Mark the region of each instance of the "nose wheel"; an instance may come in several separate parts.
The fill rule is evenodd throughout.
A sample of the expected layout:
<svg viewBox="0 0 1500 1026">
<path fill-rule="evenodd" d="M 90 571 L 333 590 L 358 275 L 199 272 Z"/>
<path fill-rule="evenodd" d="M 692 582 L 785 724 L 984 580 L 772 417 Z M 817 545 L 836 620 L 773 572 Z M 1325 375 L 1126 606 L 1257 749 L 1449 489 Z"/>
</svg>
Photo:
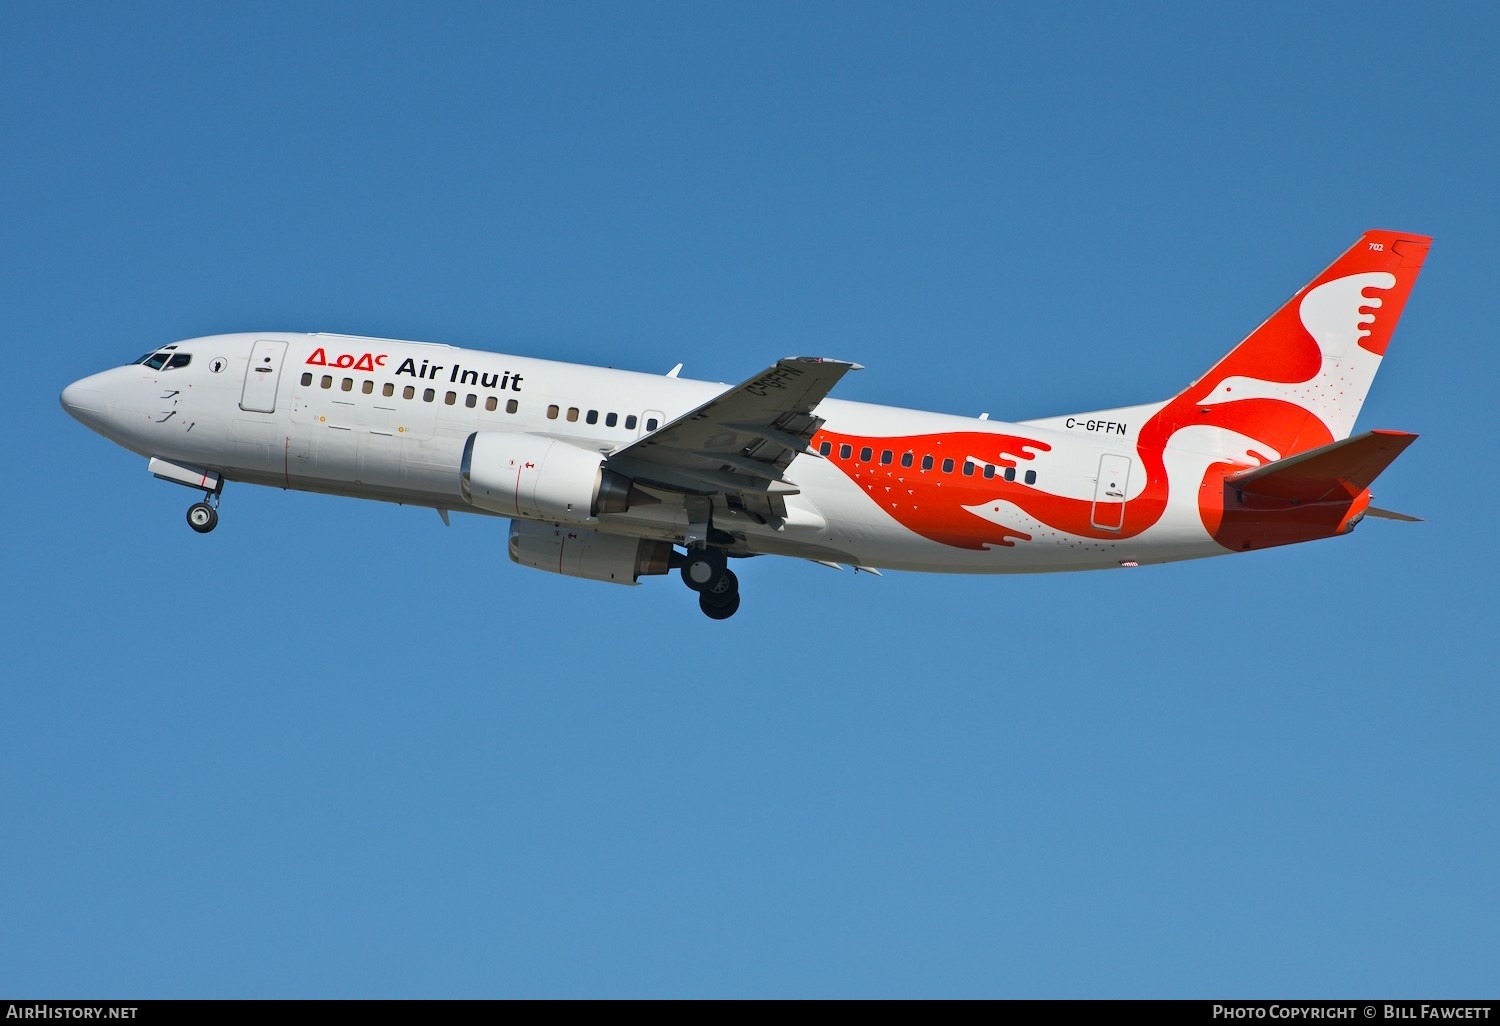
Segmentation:
<svg viewBox="0 0 1500 1026">
<path fill-rule="evenodd" d="M 189 525 L 196 533 L 205 534 L 211 532 L 218 525 L 217 500 L 217 495 L 209 495 L 205 501 L 196 503 L 189 507 L 186 516 Z"/>
</svg>

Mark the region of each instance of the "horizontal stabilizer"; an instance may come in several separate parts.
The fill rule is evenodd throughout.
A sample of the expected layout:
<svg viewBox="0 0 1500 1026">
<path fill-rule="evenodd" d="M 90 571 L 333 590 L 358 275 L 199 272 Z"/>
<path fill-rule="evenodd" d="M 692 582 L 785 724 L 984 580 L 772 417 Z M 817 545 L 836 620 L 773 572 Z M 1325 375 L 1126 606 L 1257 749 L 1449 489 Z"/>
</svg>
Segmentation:
<svg viewBox="0 0 1500 1026">
<path fill-rule="evenodd" d="M 1367 509 L 1367 515 L 1372 517 L 1404 522 L 1419 523 L 1427 522 L 1421 518 L 1372 506 Z"/>
<path fill-rule="evenodd" d="M 1300 503 L 1351 498 L 1362 493 L 1397 456 L 1419 436 L 1405 432 L 1374 430 L 1317 448 L 1259 467 L 1227 476 L 1226 484 L 1243 493 Z"/>
</svg>

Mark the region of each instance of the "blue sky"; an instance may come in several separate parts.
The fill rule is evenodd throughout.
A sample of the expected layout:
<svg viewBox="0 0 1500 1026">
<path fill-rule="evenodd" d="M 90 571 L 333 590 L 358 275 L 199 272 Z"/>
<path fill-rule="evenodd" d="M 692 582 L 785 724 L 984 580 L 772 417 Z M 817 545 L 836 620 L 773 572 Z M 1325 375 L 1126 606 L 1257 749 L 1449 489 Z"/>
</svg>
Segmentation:
<svg viewBox="0 0 1500 1026">
<path fill-rule="evenodd" d="M 10 5 L 0 37 L 0 298 L 8 315 L 13 449 L 4 489 L 0 808 L 0 992 L 16 996 L 1493 996 L 1500 954 L 1495 545 L 1486 454 L 1493 431 L 1497 15 L 1483 5 L 1043 5 L 752 4 L 368 5 Z M 427 340 L 735 382 L 784 355 L 820 354 L 864 363 L 837 390 L 845 398 L 1015 419 L 1158 400 L 1180 389 L 1370 226 L 1423 232 L 1437 239 L 1359 424 L 1423 435 L 1378 483 L 1378 504 L 1429 518 L 1419 525 L 1367 521 L 1350 539 L 1142 571 L 1012 578 L 868 577 L 782 559 L 746 563 L 740 615 L 712 624 L 675 580 L 618 589 L 515 567 L 492 520 L 230 485 L 217 533 L 200 538 L 182 520 L 190 495 L 65 416 L 61 386 L 176 338 L 243 329 L 325 330 Z"/>
</svg>

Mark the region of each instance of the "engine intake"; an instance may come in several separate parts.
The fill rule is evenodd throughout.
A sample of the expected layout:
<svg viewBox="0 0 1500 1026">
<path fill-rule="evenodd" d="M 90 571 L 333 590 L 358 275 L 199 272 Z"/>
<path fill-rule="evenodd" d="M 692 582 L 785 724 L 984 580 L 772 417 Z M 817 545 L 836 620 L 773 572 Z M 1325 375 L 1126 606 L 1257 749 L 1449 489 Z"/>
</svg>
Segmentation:
<svg viewBox="0 0 1500 1026">
<path fill-rule="evenodd" d="M 633 506 L 657 501 L 633 486 L 631 480 L 605 468 L 601 453 L 538 435 L 519 433 L 475 432 L 466 441 L 461 466 L 461 490 L 464 500 L 477 508 L 512 517 L 583 524 L 605 514 L 624 512 Z"/>
</svg>

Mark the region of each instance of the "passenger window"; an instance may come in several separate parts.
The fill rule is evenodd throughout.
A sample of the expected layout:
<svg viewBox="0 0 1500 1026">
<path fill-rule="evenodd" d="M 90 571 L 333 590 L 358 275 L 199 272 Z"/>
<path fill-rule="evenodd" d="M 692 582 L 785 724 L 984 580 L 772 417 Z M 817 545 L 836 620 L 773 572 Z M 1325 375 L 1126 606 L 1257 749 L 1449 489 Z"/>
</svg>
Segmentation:
<svg viewBox="0 0 1500 1026">
<path fill-rule="evenodd" d="M 598 422 L 598 411 L 591 409 L 586 413 L 586 423 L 590 425 L 596 425 Z"/>
<path fill-rule="evenodd" d="M 872 459 L 873 451 L 871 447 L 861 447 L 859 460 L 863 462 L 868 462 Z"/>
<path fill-rule="evenodd" d="M 846 460 L 850 458 L 852 454 L 852 446 L 849 444 L 842 444 L 840 447 L 840 458 Z"/>
<path fill-rule="evenodd" d="M 832 442 L 825 441 L 820 444 L 819 451 L 822 456 L 828 456 L 832 450 Z"/>
<path fill-rule="evenodd" d="M 1030 485 L 1034 485 L 1037 478 L 1037 473 L 1033 470 L 1027 470 L 1025 473 L 1025 484 Z"/>
<path fill-rule="evenodd" d="M 321 389 L 331 389 L 333 381 L 331 375 L 323 375 L 320 382 Z"/>
<path fill-rule="evenodd" d="M 372 394 L 374 389 L 374 382 L 371 380 L 365 379 L 362 384 L 362 393 L 366 395 Z"/>
<path fill-rule="evenodd" d="M 465 407 L 472 409 L 477 406 L 478 397 L 474 394 L 470 393 L 465 398 Z"/>
<path fill-rule="evenodd" d="M 1016 471 L 1014 467 L 1007 467 L 1004 471 L 1003 476 L 1005 480 L 1013 482 L 1016 477 Z"/>
<path fill-rule="evenodd" d="M 934 457 L 930 455 L 924 455 L 920 468 L 924 471 L 929 471 L 933 469 L 934 463 Z"/>
<path fill-rule="evenodd" d="M 424 389 L 422 398 L 424 402 L 430 403 L 434 401 L 436 393 L 434 389 L 430 388 Z"/>
<path fill-rule="evenodd" d="M 547 419 L 555 420 L 559 417 L 560 410 L 559 406 L 555 405 L 549 405 L 547 412 Z"/>
<path fill-rule="evenodd" d="M 883 450 L 881 456 L 880 461 L 882 465 L 888 465 L 893 461 L 894 455 L 891 450 Z"/>
<path fill-rule="evenodd" d="M 606 415 L 605 421 L 605 425 L 612 428 L 617 426 L 618 422 L 618 414 L 611 412 Z"/>
<path fill-rule="evenodd" d="M 942 473 L 952 473 L 954 468 L 954 460 L 951 458 L 945 458 L 942 463 Z"/>
<path fill-rule="evenodd" d="M 455 405 L 457 397 L 456 393 L 452 391 L 447 391 L 444 400 L 445 405 L 451 406 Z"/>
<path fill-rule="evenodd" d="M 517 399 L 509 399 L 506 405 L 506 412 L 509 414 L 513 414 L 517 412 L 519 404 Z"/>
<path fill-rule="evenodd" d="M 409 400 L 413 399 L 415 395 L 415 391 L 414 386 L 409 385 L 404 387 L 403 392 L 403 398 Z"/>
<path fill-rule="evenodd" d="M 567 413 L 567 421 L 571 423 L 576 423 L 579 417 L 579 409 L 575 407 L 569 407 Z"/>
<path fill-rule="evenodd" d="M 392 397 L 394 394 L 394 384 L 389 382 L 383 384 L 382 389 L 382 395 L 385 397 Z"/>
<path fill-rule="evenodd" d="M 634 415 L 627 415 L 625 421 L 625 428 L 628 430 L 635 430 L 637 423 L 637 417 Z"/>
<path fill-rule="evenodd" d="M 492 396 L 486 397 L 485 406 L 486 411 L 492 412 L 496 410 L 498 405 L 498 401 L 496 397 Z"/>
<path fill-rule="evenodd" d="M 646 422 L 646 431 L 655 431 L 659 425 L 657 418 L 648 418 Z"/>
<path fill-rule="evenodd" d="M 970 461 L 966 459 L 962 466 L 962 474 L 965 476 L 973 476 L 974 472 L 974 464 Z"/>
<path fill-rule="evenodd" d="M 901 458 L 901 467 L 908 468 L 912 467 L 914 460 L 914 454 L 911 452 L 905 452 Z"/>
<path fill-rule="evenodd" d="M 986 479 L 993 478 L 995 474 L 995 466 L 992 464 L 986 464 L 984 468 L 983 475 Z"/>
<path fill-rule="evenodd" d="M 353 379 L 345 377 L 341 382 L 341 391 L 346 392 L 352 391 L 353 385 Z"/>
<path fill-rule="evenodd" d="M 301 377 L 301 385 L 304 387 L 308 387 L 312 385 L 313 379 L 313 375 L 309 372 L 304 372 Z"/>
</svg>

